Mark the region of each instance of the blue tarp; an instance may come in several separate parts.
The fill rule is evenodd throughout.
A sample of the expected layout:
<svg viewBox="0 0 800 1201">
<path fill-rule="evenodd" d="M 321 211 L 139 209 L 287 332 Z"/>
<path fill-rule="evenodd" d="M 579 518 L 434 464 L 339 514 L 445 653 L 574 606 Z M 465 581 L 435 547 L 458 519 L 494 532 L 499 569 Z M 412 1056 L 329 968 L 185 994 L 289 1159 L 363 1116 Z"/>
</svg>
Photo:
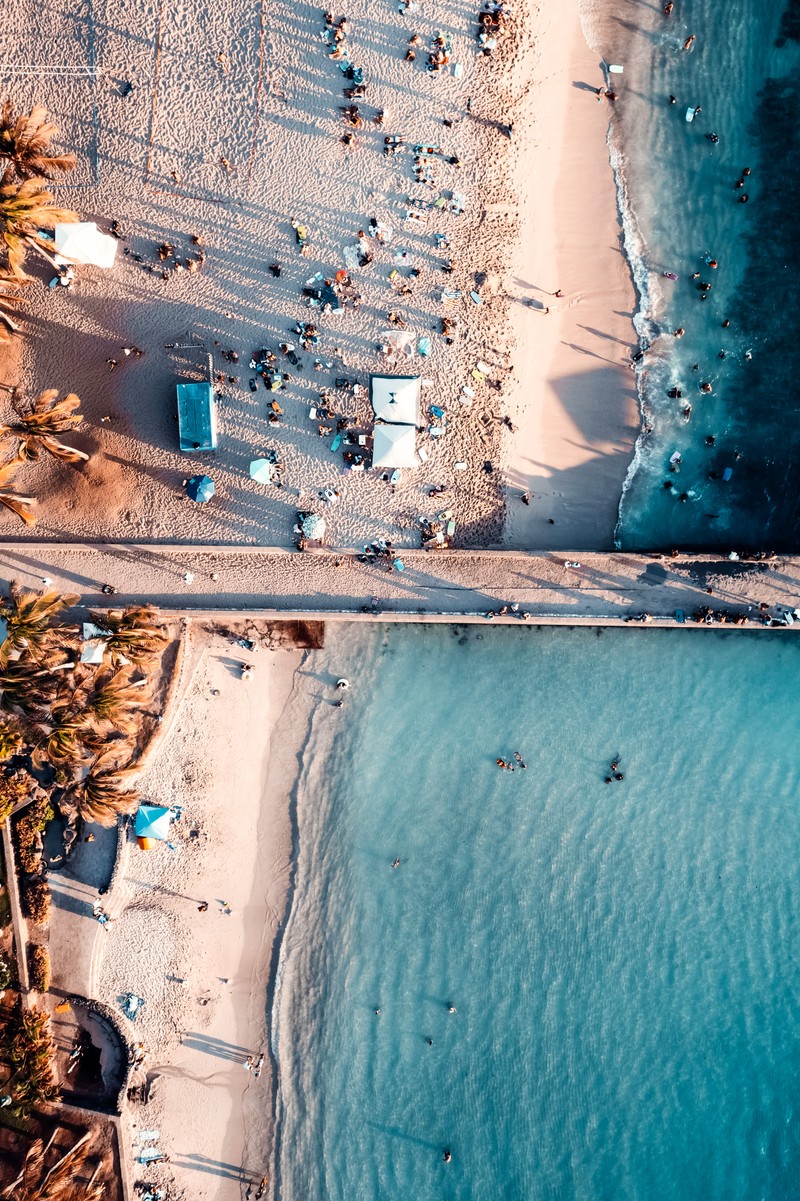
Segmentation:
<svg viewBox="0 0 800 1201">
<path fill-rule="evenodd" d="M 215 485 L 213 480 L 207 475 L 195 475 L 186 481 L 185 490 L 190 499 L 199 503 L 203 503 L 211 499 L 215 492 Z"/>
<path fill-rule="evenodd" d="M 137 812 L 135 822 L 135 832 L 137 837 L 158 839 L 163 841 L 169 837 L 169 829 L 172 812 L 169 808 L 153 806 L 142 804 Z"/>
<path fill-rule="evenodd" d="M 216 406 L 211 383 L 196 383 L 181 383 L 176 385 L 179 424 L 180 446 L 181 451 L 188 453 L 217 450 Z"/>
</svg>

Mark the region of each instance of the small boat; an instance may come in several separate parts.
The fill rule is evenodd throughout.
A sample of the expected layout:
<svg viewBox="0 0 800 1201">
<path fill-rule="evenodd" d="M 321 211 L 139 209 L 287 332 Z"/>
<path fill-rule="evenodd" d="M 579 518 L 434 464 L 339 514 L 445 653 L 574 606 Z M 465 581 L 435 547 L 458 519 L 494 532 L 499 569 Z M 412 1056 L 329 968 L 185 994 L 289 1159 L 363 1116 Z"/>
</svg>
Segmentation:
<svg viewBox="0 0 800 1201">
<path fill-rule="evenodd" d="M 676 609 L 675 614 L 675 620 L 680 624 L 685 623 L 685 612 L 681 609 Z"/>
<path fill-rule="evenodd" d="M 663 277 L 668 279 L 672 281 L 677 281 L 678 277 L 676 273 L 672 272 L 666 272 L 666 271 L 662 273 Z"/>
<path fill-rule="evenodd" d="M 696 110 L 694 106 L 689 106 L 686 111 L 685 117 L 686 123 L 691 123 L 695 120 Z"/>
</svg>

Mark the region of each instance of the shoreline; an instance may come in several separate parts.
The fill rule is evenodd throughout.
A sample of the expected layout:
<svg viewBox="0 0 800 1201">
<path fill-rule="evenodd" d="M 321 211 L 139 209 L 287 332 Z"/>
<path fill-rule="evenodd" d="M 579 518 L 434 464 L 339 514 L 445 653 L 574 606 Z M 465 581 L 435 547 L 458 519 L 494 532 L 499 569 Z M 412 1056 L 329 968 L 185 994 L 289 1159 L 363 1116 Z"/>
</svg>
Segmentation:
<svg viewBox="0 0 800 1201">
<path fill-rule="evenodd" d="M 179 698 L 167 754 L 161 746 L 143 771 L 140 785 L 144 799 L 183 810 L 172 827 L 170 844 L 144 854 L 134 848 L 113 901 L 113 924 L 98 961 L 96 996 L 115 1007 L 115 998 L 129 989 L 146 999 L 135 1025 L 125 1024 L 130 1041 L 142 1041 L 148 1054 L 147 1073 L 161 1076 L 158 1092 L 145 1111 L 130 1105 L 125 1114 L 126 1137 L 136 1144 L 138 1126 L 160 1129 L 160 1146 L 170 1161 L 158 1167 L 154 1186 L 184 1188 L 197 1198 L 233 1201 L 241 1196 L 242 1185 L 271 1175 L 273 1067 L 269 1053 L 267 999 L 274 966 L 273 946 L 287 901 L 293 848 L 288 799 L 292 778 L 288 739 L 277 745 L 304 653 L 270 649 L 269 634 L 252 623 L 228 622 L 227 627 L 198 622 L 191 631 L 193 661 L 184 694 Z M 260 1077 L 243 1069 L 246 1056 L 265 1057 Z M 250 684 L 240 680 L 239 662 L 251 661 L 257 674 Z M 260 647 L 255 654 L 234 645 L 238 636 L 253 638 Z"/>
<path fill-rule="evenodd" d="M 632 348 L 639 343 L 632 320 L 637 307 L 631 268 L 624 251 L 616 181 L 610 158 L 608 101 L 598 104 L 592 90 L 604 82 L 596 52 L 586 42 L 579 14 L 579 0 L 572 0 L 568 10 L 548 19 L 540 9 L 535 82 L 527 106 L 532 146 L 522 144 L 515 176 L 521 215 L 518 256 L 508 284 L 513 304 L 517 386 L 508 398 L 509 412 L 519 430 L 504 459 L 509 501 L 503 545 L 512 548 L 612 549 L 620 499 L 640 426 L 637 395 L 627 366 Z M 521 493 L 530 494 L 530 506 L 520 504 Z M 551 296 L 563 289 L 563 299 Z"/>
</svg>

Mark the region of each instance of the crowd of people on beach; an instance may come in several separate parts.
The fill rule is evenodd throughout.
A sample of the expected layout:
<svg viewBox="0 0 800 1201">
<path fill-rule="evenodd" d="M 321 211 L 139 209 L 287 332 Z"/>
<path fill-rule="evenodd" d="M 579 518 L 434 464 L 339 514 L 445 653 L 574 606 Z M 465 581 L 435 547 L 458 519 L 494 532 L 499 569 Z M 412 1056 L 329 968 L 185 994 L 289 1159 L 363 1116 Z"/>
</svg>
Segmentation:
<svg viewBox="0 0 800 1201">
<path fill-rule="evenodd" d="M 720 261 L 716 253 L 705 250 L 697 253 L 697 268 L 689 273 L 688 280 L 696 292 L 699 302 L 707 302 L 714 290 L 713 275 L 720 267 Z M 690 387 L 683 381 L 672 383 L 665 390 L 669 398 L 680 402 L 679 413 L 684 424 L 692 421 L 694 404 L 688 399 L 690 394 L 697 393 L 694 403 L 702 396 L 712 395 L 715 390 L 711 380 L 701 378 Z M 664 491 L 683 504 L 700 499 L 706 490 L 702 487 L 679 489 L 669 476 L 663 483 Z M 733 199 L 739 204 L 747 204 L 750 198 L 748 188 L 752 173 L 751 167 L 745 165 L 732 185 Z M 633 369 L 648 370 L 650 352 L 660 351 L 657 343 L 646 341 L 632 357 L 630 365 Z M 724 469 L 712 468 L 705 474 L 707 483 L 727 482 L 732 478 L 733 468 L 727 465 Z M 680 473 L 684 459 L 679 451 L 672 451 L 669 462 L 670 475 Z M 703 111 L 701 104 L 688 105 L 684 121 L 691 127 Z M 687 335 L 687 326 L 696 328 L 696 319 L 671 329 L 673 339 L 681 339 Z M 691 53 L 698 44 L 697 34 L 691 34 L 682 42 L 682 52 Z M 705 140 L 713 147 L 720 145 L 720 134 L 714 129 L 704 133 Z M 653 416 L 646 413 L 642 434 L 648 438 L 654 431 Z M 711 432 L 705 437 L 704 444 L 709 450 L 716 447 L 718 434 Z M 732 331 L 732 318 L 724 314 L 718 326 L 723 331 Z M 664 270 L 661 277 L 672 282 L 679 282 L 679 274 L 672 270 Z M 724 360 L 736 352 L 722 345 L 717 354 L 718 360 Z M 663 15 L 667 20 L 673 16 L 675 5 L 668 3 L 663 6 Z M 699 361 L 691 365 L 691 371 L 702 377 L 703 369 Z M 667 99 L 669 106 L 678 106 L 677 96 L 670 93 Z M 735 461 L 741 459 L 741 452 L 733 449 L 728 455 Z M 707 520 L 713 522 L 719 519 L 719 513 L 705 513 Z M 752 351 L 748 349 L 743 352 L 743 361 L 752 360 Z"/>
</svg>

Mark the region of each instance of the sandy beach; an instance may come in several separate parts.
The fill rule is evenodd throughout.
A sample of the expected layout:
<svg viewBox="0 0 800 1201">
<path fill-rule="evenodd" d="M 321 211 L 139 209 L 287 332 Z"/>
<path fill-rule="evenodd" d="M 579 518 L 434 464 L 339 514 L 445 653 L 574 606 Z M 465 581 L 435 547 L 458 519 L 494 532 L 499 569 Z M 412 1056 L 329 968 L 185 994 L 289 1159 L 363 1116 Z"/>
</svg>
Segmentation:
<svg viewBox="0 0 800 1201">
<path fill-rule="evenodd" d="M 494 58 L 477 55 L 477 4 L 463 0 L 443 11 L 426 3 L 412 14 L 353 0 L 343 52 L 366 72 L 362 124 L 350 146 L 342 145 L 345 78 L 324 40 L 321 8 L 280 2 L 250 9 L 226 0 L 203 7 L 111 3 L 103 23 L 76 0 L 61 0 L 61 21 L 44 20 L 30 0 L 12 0 L 0 35 L 2 88 L 19 104 L 46 103 L 78 158 L 77 171 L 56 188 L 57 198 L 108 230 L 115 219 L 123 236 L 113 270 L 82 267 L 73 289 L 48 289 L 49 268 L 33 260 L 18 381 L 23 394 L 58 384 L 81 395 L 86 421 L 76 440 L 94 457 L 79 469 L 42 460 L 24 474 L 25 491 L 40 497 L 38 537 L 289 546 L 297 508 L 324 508 L 332 545 L 351 547 L 384 535 L 401 547 L 419 544 L 419 515 L 435 516 L 442 504 L 427 496 L 432 483 L 446 486 L 457 546 L 502 545 L 525 546 L 607 546 L 633 422 L 629 385 L 618 366 L 630 339 L 631 296 L 618 246 L 612 179 L 604 143 L 606 107 L 572 81 L 596 83 L 598 63 L 581 40 L 575 2 L 556 15 L 516 5 Z M 422 375 L 425 427 L 417 442 L 427 459 L 391 486 L 380 472 L 348 473 L 331 446 L 340 415 L 362 433 L 371 428 L 368 398 L 334 386 L 338 378 L 360 379 L 387 368 Z M 221 413 L 217 456 L 182 456 L 177 447 L 175 380 L 201 377 L 211 353 Z M 290 340 L 297 320 L 318 322 L 320 342 L 295 365 L 278 355 L 289 377 L 277 398 L 283 411 L 277 424 L 268 422 L 270 395 L 248 365 L 254 352 Z M 304 286 L 348 268 L 361 305 L 336 316 L 305 307 Z M 398 314 L 413 349 L 429 337 L 431 354 L 384 358 L 389 312 Z M 248 462 L 272 449 L 283 466 L 280 487 L 250 481 Z M 212 473 L 217 495 L 203 507 L 186 499 L 181 481 L 198 470 Z M 388 240 L 364 239 L 372 261 L 364 268 L 346 266 L 371 218 L 392 229 Z M 450 66 L 431 73 L 424 64 L 437 32 L 451 45 Z M 566 294 L 546 318 L 518 301 L 541 301 L 559 286 Z M 414 144 L 434 148 L 422 166 L 430 182 L 414 179 Z M 290 223 L 293 218 L 309 225 L 310 243 L 301 257 Z M 528 513 L 517 512 L 523 487 L 541 497 Z M 332 419 L 309 417 L 328 389 Z M 440 335 L 443 315 L 458 323 L 452 346 Z M 385 136 L 403 138 L 398 154 L 383 156 Z M 412 34 L 421 38 L 416 62 L 404 57 Z M 419 220 L 407 218 L 409 197 L 422 205 Z M 157 246 L 173 246 L 175 256 L 160 262 Z M 320 498 L 326 488 L 340 495 L 327 507 Z M 23 534 L 7 517 L 3 536 Z M 555 513 L 555 529 L 540 519 L 546 508 Z"/>
<path fill-rule="evenodd" d="M 205 6 L 109 0 L 101 18 L 80 0 L 59 0 L 56 19 L 27 0 L 9 0 L 0 34 L 2 88 L 20 108 L 44 102 L 79 160 L 75 174 L 54 188 L 58 202 L 121 234 L 114 269 L 80 268 L 75 287 L 49 289 L 50 269 L 32 260 L 25 314 L 26 340 L 3 357 L 0 379 L 30 396 L 51 385 L 80 394 L 86 421 L 74 440 L 93 457 L 79 468 L 41 459 L 19 478 L 37 498 L 42 558 L 49 543 L 115 543 L 112 583 L 123 598 L 137 591 L 143 563 L 154 562 L 149 588 L 175 571 L 171 547 L 291 547 L 297 509 L 324 511 L 330 546 L 351 549 L 382 536 L 400 549 L 420 546 L 420 515 L 453 514 L 456 548 L 609 547 L 636 423 L 631 374 L 622 365 L 631 346 L 632 289 L 623 258 L 605 136 L 607 112 L 590 90 L 601 81 L 596 55 L 582 39 L 575 0 L 565 6 L 516 5 L 494 58 L 477 54 L 477 0 L 422 4 L 411 14 L 384 0 L 351 0 L 342 53 L 363 69 L 367 87 L 352 144 L 342 144 L 345 76 L 324 39 L 323 9 L 306 3 L 213 0 Z M 308 702 L 290 699 L 301 652 L 260 650 L 251 682 L 239 679 L 244 653 L 223 633 L 205 632 L 192 640 L 172 722 L 140 781 L 146 799 L 181 808 L 171 848 L 132 854 L 108 907 L 114 922 L 99 941 L 91 991 L 118 1011 L 120 995 L 133 990 L 147 1002 L 129 1036 L 148 1050 L 147 1070 L 162 1077 L 146 1115 L 128 1114 L 134 1149 L 140 1122 L 157 1129 L 169 1163 L 147 1172 L 195 1197 L 232 1198 L 271 1169 L 273 1082 L 266 1038 L 275 935 L 284 919 L 293 847 L 289 793 Z M 332 444 L 338 419 L 367 434 L 373 422 L 364 386 L 370 372 L 388 370 L 424 378 L 420 465 L 391 484 L 385 471 L 346 472 Z M 175 383 L 203 377 L 209 354 L 219 407 L 220 441 L 217 456 L 182 456 L 178 448 Z M 303 291 L 346 269 L 359 302 L 337 315 L 308 307 Z M 268 393 L 250 363 L 262 348 L 274 351 L 287 377 L 279 393 Z M 279 349 L 303 321 L 317 322 L 320 341 L 293 361 Z M 249 461 L 272 451 L 282 466 L 280 484 L 258 485 L 249 478 Z M 237 585 L 200 566 L 191 604 L 213 604 L 214 592 Z M 198 471 L 212 474 L 217 494 L 204 506 L 187 500 L 182 482 Z M 381 586 L 361 572 L 330 591 L 359 589 L 359 609 Z M 431 73 L 424 64 L 439 35 L 450 48 L 447 69 Z M 31 536 L 5 515 L 3 541 Z M 292 219 L 311 231 L 304 254 L 297 247 Z M 247 1056 L 266 1055 L 260 1078 L 244 1069 Z M 383 353 L 399 330 L 409 352 Z M 451 345 L 443 338 L 442 317 L 457 322 Z M 374 220 L 390 233 L 358 239 Z M 396 155 L 383 154 L 386 136 L 402 140 Z M 423 179 L 415 179 L 415 146 L 432 148 L 420 154 Z M 331 416 L 311 418 L 325 393 Z M 406 56 L 412 36 L 420 38 L 414 62 Z M 23 549 L 26 572 L 39 561 Z"/>
<path fill-rule="evenodd" d="M 273 1095 L 272 1065 L 267 1044 L 267 1012 L 270 977 L 274 977 L 273 940 L 285 916 L 292 844 L 287 792 L 297 766 L 293 759 L 303 730 L 286 708 L 303 652 L 287 650 L 269 651 L 263 628 L 251 624 L 246 635 L 257 643 L 255 652 L 239 649 L 229 633 L 196 626 L 190 639 L 179 692 L 165 721 L 172 721 L 139 781 L 144 798 L 152 804 L 177 806 L 181 813 L 168 844 L 144 853 L 131 843 L 123 872 L 107 903 L 112 925 L 96 937 L 93 970 L 95 994 L 119 1014 L 119 997 L 132 990 L 146 1001 L 134 1024 L 120 1017 L 131 1043 L 142 1042 L 148 1058 L 133 1082 L 158 1077 L 148 1106 L 130 1105 L 125 1119 L 134 1159 L 141 1130 L 159 1130 L 158 1147 L 170 1161 L 152 1168 L 135 1166 L 136 1176 L 186 1190 L 186 1196 L 240 1198 L 242 1185 L 270 1174 Z M 261 1074 L 244 1069 L 246 1058 L 264 1053 Z M 252 680 L 240 679 L 240 663 L 254 664 Z"/>
<path fill-rule="evenodd" d="M 635 298 L 629 268 L 622 250 L 615 186 L 606 143 L 609 100 L 598 101 L 593 89 L 604 85 L 600 54 L 588 46 L 579 20 L 579 0 L 557 6 L 540 5 L 534 83 L 524 102 L 524 145 L 517 162 L 516 181 L 521 217 L 517 254 L 508 282 L 515 341 L 515 388 L 508 397 L 509 412 L 519 431 L 504 443 L 508 501 L 505 543 L 514 548 L 610 549 L 620 496 L 639 425 L 634 380 L 626 365 L 636 344 L 632 320 Z M 528 507 L 519 501 L 524 493 L 531 497 Z"/>
</svg>

